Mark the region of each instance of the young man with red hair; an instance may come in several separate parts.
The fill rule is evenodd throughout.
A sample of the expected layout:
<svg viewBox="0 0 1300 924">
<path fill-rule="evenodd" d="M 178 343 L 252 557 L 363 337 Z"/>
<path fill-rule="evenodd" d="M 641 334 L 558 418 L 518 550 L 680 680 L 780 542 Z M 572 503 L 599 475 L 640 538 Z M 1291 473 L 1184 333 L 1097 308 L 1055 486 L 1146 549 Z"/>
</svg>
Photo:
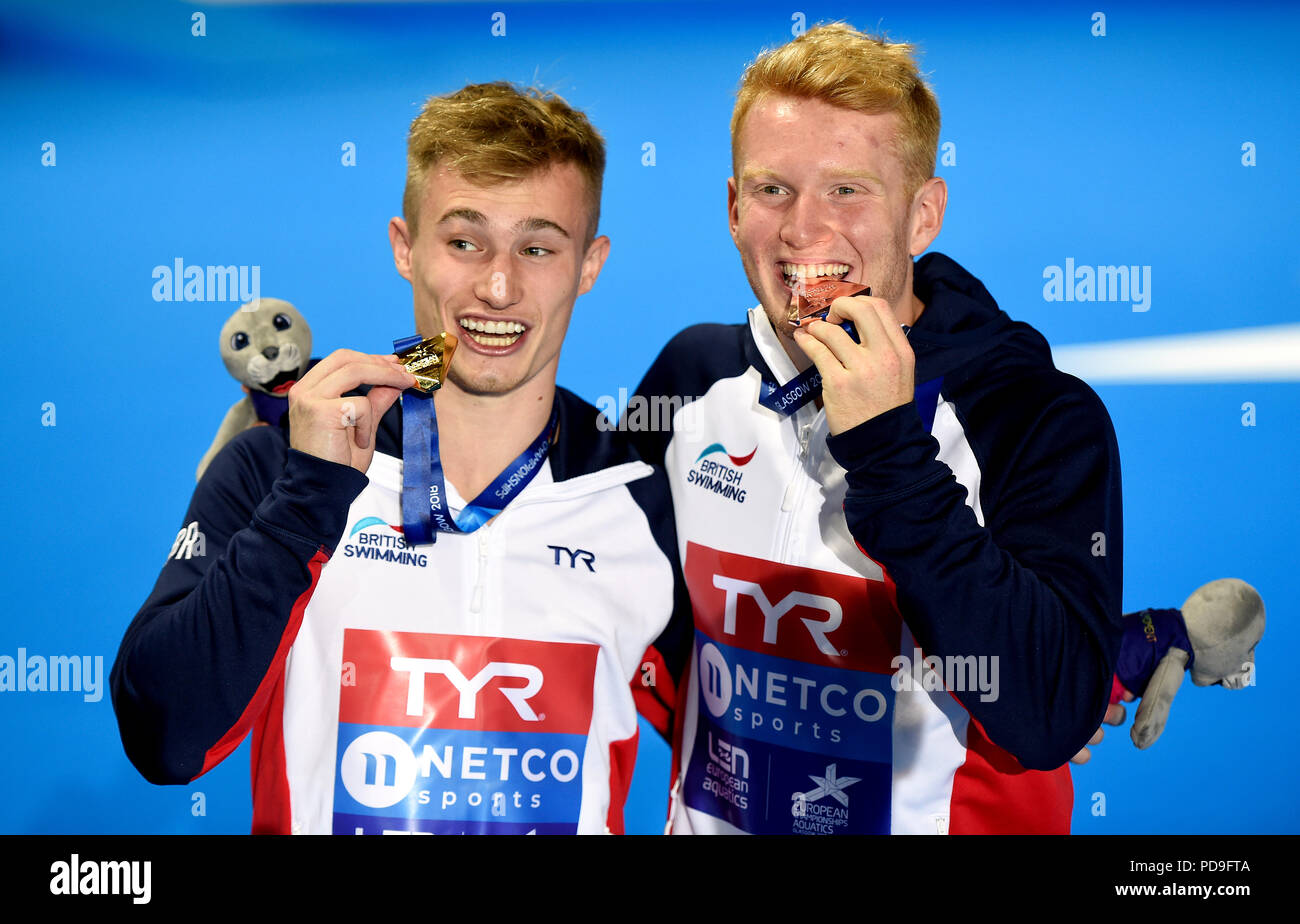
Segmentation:
<svg viewBox="0 0 1300 924">
<path fill-rule="evenodd" d="M 675 414 L 673 433 L 640 436 L 647 459 L 664 461 L 672 484 L 680 551 L 694 613 L 695 642 L 678 697 L 671 822 L 676 832 L 855 833 L 1067 832 L 1073 801 L 1067 761 L 1087 743 L 1106 711 L 1120 635 L 1122 537 L 1118 450 L 1106 409 L 1087 385 L 1054 369 L 1042 335 L 1004 314 L 978 280 L 946 255 L 925 252 L 941 230 L 948 188 L 934 173 L 939 108 L 909 49 L 838 24 L 820 27 L 758 58 L 745 73 L 732 120 L 733 175 L 728 182 L 729 227 L 759 304 L 741 325 L 698 325 L 676 336 L 641 383 L 642 396 L 700 395 Z M 828 292 L 829 314 L 790 322 L 807 298 Z"/>
</svg>

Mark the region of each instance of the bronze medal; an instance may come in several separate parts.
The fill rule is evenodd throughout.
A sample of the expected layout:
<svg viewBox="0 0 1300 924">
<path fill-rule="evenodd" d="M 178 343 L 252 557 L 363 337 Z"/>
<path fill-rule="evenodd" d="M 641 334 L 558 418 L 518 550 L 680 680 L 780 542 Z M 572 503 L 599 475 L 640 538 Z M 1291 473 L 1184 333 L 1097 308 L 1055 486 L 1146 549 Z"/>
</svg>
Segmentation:
<svg viewBox="0 0 1300 924">
<path fill-rule="evenodd" d="M 796 288 L 791 300 L 788 322 L 793 329 L 813 319 L 825 320 L 831 304 L 836 298 L 862 295 L 871 296 L 871 287 L 857 283 L 832 279 L 825 279 L 809 285 Z"/>
</svg>

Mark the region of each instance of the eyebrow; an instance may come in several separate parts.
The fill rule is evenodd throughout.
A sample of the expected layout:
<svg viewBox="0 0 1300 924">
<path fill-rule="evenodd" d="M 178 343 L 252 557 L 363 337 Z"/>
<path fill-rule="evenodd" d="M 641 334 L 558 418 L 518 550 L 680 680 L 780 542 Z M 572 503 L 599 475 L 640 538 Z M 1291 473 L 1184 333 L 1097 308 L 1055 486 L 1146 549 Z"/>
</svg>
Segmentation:
<svg viewBox="0 0 1300 924">
<path fill-rule="evenodd" d="M 557 233 L 568 239 L 572 237 L 562 226 L 551 220 L 539 217 L 529 217 L 518 222 L 514 229 L 514 233 L 526 233 L 549 230 Z M 462 207 L 448 210 L 438 221 L 439 226 L 455 220 L 460 220 L 485 227 L 489 222 L 481 212 L 470 208 Z"/>
<path fill-rule="evenodd" d="M 876 174 L 870 170 L 860 169 L 846 169 L 842 170 L 829 171 L 829 176 L 834 179 L 864 179 L 872 181 L 879 185 L 885 185 L 883 180 Z"/>
<path fill-rule="evenodd" d="M 454 220 L 463 220 L 475 224 L 486 225 L 487 221 L 484 215 L 476 210 L 468 208 L 453 208 L 444 213 L 437 223 L 440 225 L 445 224 Z"/>
<path fill-rule="evenodd" d="M 571 237 L 566 230 L 558 224 L 548 219 L 537 217 L 530 217 L 517 224 L 515 228 L 516 233 L 524 233 L 549 230 L 556 232 L 567 239 Z"/>
<path fill-rule="evenodd" d="M 866 179 L 883 186 L 883 181 L 873 172 L 863 169 L 842 169 L 830 171 L 827 174 L 830 179 Z M 741 178 L 742 182 L 747 182 L 759 179 L 767 179 L 780 180 L 780 174 L 776 171 L 766 168 L 757 168 L 749 167 L 742 171 Z"/>
</svg>

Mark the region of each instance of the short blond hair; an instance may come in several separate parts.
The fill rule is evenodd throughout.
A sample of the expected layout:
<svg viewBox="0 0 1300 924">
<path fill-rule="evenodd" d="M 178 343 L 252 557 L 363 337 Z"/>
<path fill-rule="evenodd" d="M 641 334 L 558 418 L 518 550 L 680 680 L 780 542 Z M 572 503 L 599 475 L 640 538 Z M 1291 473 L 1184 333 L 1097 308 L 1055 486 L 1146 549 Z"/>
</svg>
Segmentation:
<svg viewBox="0 0 1300 924">
<path fill-rule="evenodd" d="M 604 141 L 585 116 L 555 93 L 534 88 L 519 88 L 505 81 L 467 86 L 451 94 L 430 98 L 409 128 L 406 184 L 403 199 L 403 215 L 414 238 L 428 173 L 437 166 L 450 167 L 472 183 L 485 186 L 522 179 L 553 165 L 573 163 L 586 181 L 590 219 L 587 240 L 593 239 L 598 225 L 605 158 Z"/>
<path fill-rule="evenodd" d="M 815 99 L 837 107 L 870 114 L 895 112 L 900 120 L 894 149 L 904 164 L 908 196 L 933 176 L 940 128 L 940 112 L 936 98 L 918 70 L 911 45 L 866 34 L 843 22 L 820 25 L 782 46 L 764 52 L 744 70 L 731 122 L 733 172 L 737 169 L 738 140 L 745 119 L 754 104 L 769 94 Z"/>
</svg>

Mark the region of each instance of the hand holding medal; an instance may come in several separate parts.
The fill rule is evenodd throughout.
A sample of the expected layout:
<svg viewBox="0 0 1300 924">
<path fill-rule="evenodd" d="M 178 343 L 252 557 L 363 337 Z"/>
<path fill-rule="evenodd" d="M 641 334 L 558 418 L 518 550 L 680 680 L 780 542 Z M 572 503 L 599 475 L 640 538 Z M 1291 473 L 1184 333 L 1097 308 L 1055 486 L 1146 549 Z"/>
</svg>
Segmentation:
<svg viewBox="0 0 1300 924">
<path fill-rule="evenodd" d="M 830 434 L 835 435 L 913 400 L 915 360 L 904 327 L 898 322 L 888 301 L 870 296 L 870 289 L 855 283 L 828 280 L 795 295 L 792 301 L 791 322 L 794 327 L 793 338 L 821 374 L 822 398 Z"/>
<path fill-rule="evenodd" d="M 374 436 L 380 420 L 405 388 L 413 386 L 414 377 L 398 363 L 394 355 L 374 355 L 341 348 L 333 352 L 310 369 L 289 391 L 290 447 L 332 462 L 351 466 L 364 474 L 368 469 L 374 452 Z M 365 396 L 344 396 L 362 385 L 373 386 Z"/>
<path fill-rule="evenodd" d="M 444 331 L 436 336 L 422 339 L 417 334 L 394 342 L 395 356 L 403 367 L 414 376 L 416 388 L 424 392 L 431 392 L 441 387 L 451 362 L 458 341 L 456 337 Z"/>
<path fill-rule="evenodd" d="M 467 533 L 475 531 L 496 516 L 535 476 L 546 458 L 557 426 L 558 406 L 553 406 L 548 423 L 528 447 L 456 516 L 450 510 L 441 457 L 436 407 L 432 395 L 445 379 L 457 339 L 444 331 L 435 337 L 423 339 L 416 335 L 394 341 L 395 356 L 416 381 L 412 389 L 402 396 L 403 454 L 402 517 L 404 538 L 412 545 L 435 543 L 438 532 Z"/>
</svg>

